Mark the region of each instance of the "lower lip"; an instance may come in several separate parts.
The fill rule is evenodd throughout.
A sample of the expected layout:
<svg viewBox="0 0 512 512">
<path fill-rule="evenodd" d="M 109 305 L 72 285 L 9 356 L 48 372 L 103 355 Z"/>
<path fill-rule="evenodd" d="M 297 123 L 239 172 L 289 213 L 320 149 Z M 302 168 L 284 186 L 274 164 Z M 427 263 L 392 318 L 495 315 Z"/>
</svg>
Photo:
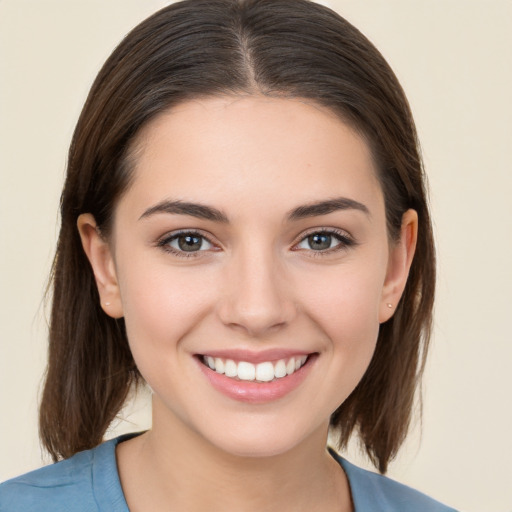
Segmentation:
<svg viewBox="0 0 512 512">
<path fill-rule="evenodd" d="M 211 385 L 227 397 L 243 402 L 256 404 L 269 402 L 277 400 L 289 394 L 301 384 L 308 374 L 316 358 L 316 355 L 310 355 L 307 361 L 301 368 L 290 375 L 264 383 L 260 383 L 252 381 L 246 381 L 234 379 L 218 373 L 206 366 L 198 358 L 198 363 L 201 370 L 208 379 Z"/>
</svg>

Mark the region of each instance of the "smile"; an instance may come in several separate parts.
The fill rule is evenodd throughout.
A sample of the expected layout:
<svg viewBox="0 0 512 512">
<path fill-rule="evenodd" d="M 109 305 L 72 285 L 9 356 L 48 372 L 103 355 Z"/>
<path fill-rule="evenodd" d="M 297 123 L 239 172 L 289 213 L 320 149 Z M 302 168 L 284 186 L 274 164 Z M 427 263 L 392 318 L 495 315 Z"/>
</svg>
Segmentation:
<svg viewBox="0 0 512 512">
<path fill-rule="evenodd" d="M 244 381 L 269 382 L 291 375 L 301 368 L 306 362 L 308 358 L 307 355 L 291 357 L 286 359 L 281 359 L 277 361 L 266 361 L 255 364 L 245 361 L 235 361 L 231 359 L 225 359 L 218 357 L 203 355 L 201 361 L 212 370 L 227 377 Z"/>
<path fill-rule="evenodd" d="M 262 404 L 272 402 L 283 398 L 297 389 L 313 370 L 319 357 L 318 352 L 304 353 L 294 353 L 288 350 L 275 349 L 257 352 L 242 350 L 234 350 L 197 354 L 195 358 L 199 368 L 212 387 L 217 391 L 231 399 L 252 404 Z"/>
</svg>

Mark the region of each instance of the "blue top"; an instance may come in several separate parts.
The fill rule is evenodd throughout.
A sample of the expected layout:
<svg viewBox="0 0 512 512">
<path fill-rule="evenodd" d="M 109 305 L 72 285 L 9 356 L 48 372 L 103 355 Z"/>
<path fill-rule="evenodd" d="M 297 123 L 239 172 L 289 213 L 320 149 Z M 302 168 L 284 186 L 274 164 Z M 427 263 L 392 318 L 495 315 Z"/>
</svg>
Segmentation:
<svg viewBox="0 0 512 512">
<path fill-rule="evenodd" d="M 78 453 L 68 459 L 26 474 L 8 481 L 0 485 L 0 512 L 100 512 L 129 512 L 122 490 L 116 464 L 115 448 L 118 443 L 134 435 L 119 436 L 92 449 Z M 421 493 L 381 475 L 358 468 L 333 452 L 330 452 L 344 469 L 349 481 L 355 512 L 455 512 L 455 510 L 445 506 Z"/>
</svg>

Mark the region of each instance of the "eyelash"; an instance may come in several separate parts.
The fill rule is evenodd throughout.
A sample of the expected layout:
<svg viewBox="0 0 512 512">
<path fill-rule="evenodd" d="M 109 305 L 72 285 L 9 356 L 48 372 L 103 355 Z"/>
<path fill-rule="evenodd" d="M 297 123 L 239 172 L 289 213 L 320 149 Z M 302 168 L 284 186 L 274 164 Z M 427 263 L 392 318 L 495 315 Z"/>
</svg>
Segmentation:
<svg viewBox="0 0 512 512">
<path fill-rule="evenodd" d="M 317 228 L 301 235 L 300 239 L 294 243 L 292 250 L 297 251 L 308 251 L 312 257 L 320 257 L 328 254 L 332 254 L 347 249 L 356 245 L 356 242 L 345 231 L 329 228 Z M 166 252 L 170 253 L 178 257 L 185 258 L 196 258 L 201 256 L 207 250 L 189 251 L 177 250 L 169 245 L 181 236 L 187 236 L 200 238 L 218 250 L 218 246 L 211 241 L 210 238 L 200 231 L 192 230 L 181 230 L 170 234 L 157 241 L 157 246 Z M 297 248 L 298 245 L 314 235 L 323 235 L 335 238 L 339 243 L 333 247 L 321 250 L 305 249 Z"/>
<path fill-rule="evenodd" d="M 320 257 L 330 255 L 348 249 L 357 245 L 355 241 L 347 232 L 332 228 L 316 228 L 301 235 L 300 239 L 293 246 L 292 250 L 299 251 L 308 251 L 312 257 Z M 339 243 L 333 247 L 321 250 L 305 249 L 297 248 L 298 245 L 314 235 L 322 235 L 331 237 L 337 240 Z"/>
<path fill-rule="evenodd" d="M 185 258 L 190 258 L 199 257 L 204 250 L 194 251 L 188 251 L 178 250 L 170 246 L 170 243 L 182 236 L 197 237 L 209 243 L 213 248 L 218 247 L 210 239 L 210 238 L 200 231 L 192 230 L 180 230 L 182 231 L 173 232 L 159 240 L 156 245 L 166 252 L 170 253 L 178 257 Z"/>
</svg>

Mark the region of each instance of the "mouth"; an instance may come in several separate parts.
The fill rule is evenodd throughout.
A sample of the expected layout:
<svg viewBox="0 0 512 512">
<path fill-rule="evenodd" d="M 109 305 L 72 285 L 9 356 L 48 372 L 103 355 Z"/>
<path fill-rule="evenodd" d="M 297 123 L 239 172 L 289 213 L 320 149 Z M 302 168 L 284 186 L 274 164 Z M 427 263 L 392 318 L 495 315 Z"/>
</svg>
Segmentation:
<svg viewBox="0 0 512 512">
<path fill-rule="evenodd" d="M 276 350 L 264 351 L 257 353 L 240 350 L 231 350 L 194 355 L 199 368 L 213 388 L 229 398 L 251 404 L 261 404 L 273 402 L 285 397 L 301 386 L 314 367 L 319 355 L 316 351 L 311 353 Z"/>
<path fill-rule="evenodd" d="M 210 355 L 200 355 L 199 359 L 201 363 L 217 373 L 238 381 L 247 381 L 252 382 L 267 383 L 282 379 L 293 374 L 302 368 L 308 361 L 311 355 L 298 355 L 273 361 L 263 361 L 256 364 L 243 360 L 237 361 L 233 359 L 217 357 Z"/>
</svg>

